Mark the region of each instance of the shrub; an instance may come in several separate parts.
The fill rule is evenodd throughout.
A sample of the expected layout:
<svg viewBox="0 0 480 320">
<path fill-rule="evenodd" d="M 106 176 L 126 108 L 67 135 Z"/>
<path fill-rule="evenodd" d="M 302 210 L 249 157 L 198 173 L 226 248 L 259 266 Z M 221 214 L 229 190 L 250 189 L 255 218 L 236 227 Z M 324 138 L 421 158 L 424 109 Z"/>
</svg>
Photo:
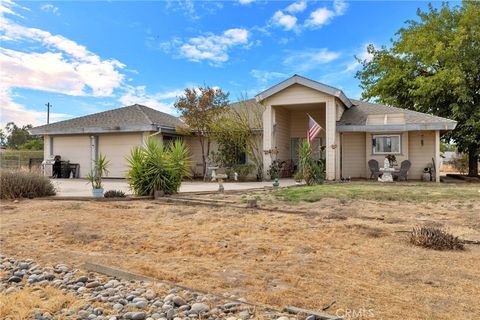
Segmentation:
<svg viewBox="0 0 480 320">
<path fill-rule="evenodd" d="M 104 193 L 104 197 L 107 198 L 122 198 L 126 197 L 125 193 L 123 191 L 115 190 L 109 190 Z"/>
<path fill-rule="evenodd" d="M 324 160 L 314 160 L 312 154 L 312 150 L 310 145 L 307 140 L 304 140 L 299 148 L 299 167 L 305 181 L 307 185 L 312 185 L 319 184 L 323 183 L 325 176 L 325 164 Z"/>
<path fill-rule="evenodd" d="M 303 180 L 303 175 L 302 171 L 298 170 L 294 175 L 294 177 L 293 177 L 295 181 L 300 182 Z"/>
<path fill-rule="evenodd" d="M 188 154 L 188 150 L 184 143 L 180 140 L 176 140 L 167 146 L 162 145 L 159 141 L 154 138 L 147 138 L 145 141 L 145 146 L 132 148 L 130 157 L 127 159 L 129 163 L 130 169 L 128 173 L 129 183 L 130 187 L 136 195 L 146 196 L 153 195 L 155 191 L 162 191 L 166 194 L 173 194 L 178 192 L 182 179 L 191 175 L 190 169 L 191 165 Z"/>
<path fill-rule="evenodd" d="M 420 228 L 414 228 L 410 236 L 410 242 L 414 245 L 437 250 L 464 250 L 463 242 L 456 237 L 440 229 L 432 227 L 422 227 Z"/>
<path fill-rule="evenodd" d="M 0 184 L 0 198 L 4 199 L 27 198 L 31 198 L 49 196 L 55 195 L 55 188 L 48 178 L 35 173 L 25 172 L 10 172 L 6 171 L 1 173 Z"/>
<path fill-rule="evenodd" d="M 273 160 L 268 170 L 267 169 L 267 174 L 269 175 L 271 179 L 278 179 L 280 176 L 281 164 L 279 160 Z"/>
<path fill-rule="evenodd" d="M 255 168 L 255 165 L 253 164 L 243 164 L 239 165 L 235 165 L 232 167 L 232 171 L 237 173 L 240 180 L 246 180 L 249 174 L 252 173 Z"/>
</svg>

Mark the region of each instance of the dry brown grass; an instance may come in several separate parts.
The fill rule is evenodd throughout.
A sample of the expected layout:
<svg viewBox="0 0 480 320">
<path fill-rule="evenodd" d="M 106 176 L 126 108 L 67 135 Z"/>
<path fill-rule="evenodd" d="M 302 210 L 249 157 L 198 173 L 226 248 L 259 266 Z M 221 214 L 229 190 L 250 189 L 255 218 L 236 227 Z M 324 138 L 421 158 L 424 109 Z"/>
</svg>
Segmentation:
<svg viewBox="0 0 480 320">
<path fill-rule="evenodd" d="M 42 313 L 47 312 L 53 314 L 65 308 L 78 308 L 86 302 L 77 297 L 66 294 L 60 290 L 52 287 L 40 288 L 38 287 L 34 288 L 30 287 L 7 295 L 3 294 L 0 294 L 0 318 L 4 319 L 21 320 L 34 318 L 34 311 L 37 310 L 41 311 Z"/>
<path fill-rule="evenodd" d="M 319 310 L 335 300 L 337 302 L 327 311 L 373 309 L 376 319 L 450 319 L 454 318 L 473 319 L 480 315 L 480 307 L 475 299 L 480 295 L 480 246 L 469 246 L 462 252 L 428 250 L 410 245 L 407 233 L 397 231 L 410 231 L 412 227 L 433 224 L 463 238 L 480 239 L 480 203 L 474 200 L 423 203 L 390 201 L 326 199 L 314 203 L 276 204 L 283 209 L 294 209 L 305 214 L 290 214 L 242 209 L 198 206 L 166 205 L 145 201 L 118 204 L 113 202 L 63 202 L 26 200 L 16 204 L 8 203 L 9 210 L 1 210 L 0 240 L 3 254 L 26 258 L 30 257 L 44 263 L 79 263 L 87 261 L 110 265 L 216 293 L 245 297 L 250 301 L 281 307 L 291 305 Z M 259 194 L 264 200 L 268 194 Z"/>
</svg>

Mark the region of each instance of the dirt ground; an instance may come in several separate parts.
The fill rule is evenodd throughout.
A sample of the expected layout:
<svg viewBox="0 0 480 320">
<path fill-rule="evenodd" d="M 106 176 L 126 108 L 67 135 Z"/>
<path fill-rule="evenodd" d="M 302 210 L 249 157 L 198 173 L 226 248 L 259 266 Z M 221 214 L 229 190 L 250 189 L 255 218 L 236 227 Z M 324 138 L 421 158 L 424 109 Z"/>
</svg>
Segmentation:
<svg viewBox="0 0 480 320">
<path fill-rule="evenodd" d="M 103 202 L 24 200 L 18 203 L 1 202 L 0 253 L 21 258 L 31 258 L 45 264 L 93 262 L 113 266 L 219 294 L 245 298 L 249 301 L 280 307 L 290 305 L 319 310 L 335 302 L 326 312 L 344 316 L 348 319 L 478 319 L 480 315 L 480 245 L 466 245 L 466 251 L 435 251 L 409 245 L 407 236 L 412 227 L 426 225 L 441 227 L 463 239 L 480 240 L 480 201 L 473 197 L 459 201 L 389 201 L 324 198 L 312 203 L 276 202 L 278 208 L 295 210 L 302 213 L 283 213 L 226 207 L 196 206 L 157 203 L 153 201 Z M 269 195 L 256 192 L 253 196 L 266 199 Z M 241 203 L 245 196 L 230 197 Z"/>
</svg>

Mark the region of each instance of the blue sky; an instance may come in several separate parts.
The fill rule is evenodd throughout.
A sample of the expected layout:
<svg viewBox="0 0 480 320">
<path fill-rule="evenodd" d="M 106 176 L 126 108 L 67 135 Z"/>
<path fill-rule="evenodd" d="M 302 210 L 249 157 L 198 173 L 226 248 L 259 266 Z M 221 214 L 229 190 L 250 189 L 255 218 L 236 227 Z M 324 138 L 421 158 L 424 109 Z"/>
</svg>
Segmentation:
<svg viewBox="0 0 480 320">
<path fill-rule="evenodd" d="M 362 94 L 354 75 L 358 67 L 354 55 L 367 59 L 365 48 L 367 44 L 388 45 L 395 32 L 409 19 L 415 19 L 417 8 L 427 9 L 428 2 L 336 1 L 224 1 L 104 2 L 73 2 L 67 1 L 45 2 L 16 2 L 2 0 L 0 7 L 0 84 L 1 126 L 10 121 L 20 124 L 42 124 L 46 122 L 45 103 L 53 104 L 51 119 L 56 121 L 137 103 L 174 114 L 173 102 L 185 87 L 192 87 L 205 84 L 219 87 L 229 92 L 232 102 L 243 96 L 250 97 L 296 73 L 342 89 L 349 97 L 357 98 Z"/>
</svg>

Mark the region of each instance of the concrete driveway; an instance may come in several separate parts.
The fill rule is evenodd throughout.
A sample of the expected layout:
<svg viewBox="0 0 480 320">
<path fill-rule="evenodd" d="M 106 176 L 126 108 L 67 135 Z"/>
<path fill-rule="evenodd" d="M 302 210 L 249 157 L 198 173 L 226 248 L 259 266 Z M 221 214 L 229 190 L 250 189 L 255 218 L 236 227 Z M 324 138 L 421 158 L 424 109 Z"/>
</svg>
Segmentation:
<svg viewBox="0 0 480 320">
<path fill-rule="evenodd" d="M 84 179 L 51 179 L 57 191 L 57 196 L 76 196 L 80 197 L 92 195 L 90 183 Z M 180 193 L 191 192 L 218 191 L 218 183 L 214 182 L 189 181 L 187 182 L 183 182 L 180 188 Z M 263 182 L 224 182 L 224 188 L 226 191 L 233 190 L 247 190 L 259 188 L 263 188 L 265 186 L 272 186 L 271 181 L 265 181 Z M 127 181 L 123 179 L 105 179 L 103 183 L 105 191 L 110 190 L 119 190 L 129 194 L 133 193 L 129 190 Z M 293 179 L 280 179 L 280 186 L 288 186 L 296 184 Z"/>
</svg>

